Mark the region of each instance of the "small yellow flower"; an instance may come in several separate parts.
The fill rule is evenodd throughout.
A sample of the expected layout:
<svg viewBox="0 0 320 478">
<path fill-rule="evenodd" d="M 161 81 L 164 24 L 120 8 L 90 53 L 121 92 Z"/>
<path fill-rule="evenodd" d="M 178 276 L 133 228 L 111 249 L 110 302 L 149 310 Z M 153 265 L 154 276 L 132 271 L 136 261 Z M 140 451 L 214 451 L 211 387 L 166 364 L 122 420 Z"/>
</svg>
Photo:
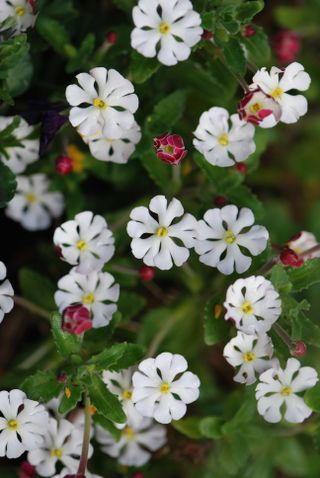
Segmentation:
<svg viewBox="0 0 320 478">
<path fill-rule="evenodd" d="M 85 154 L 81 152 L 81 151 L 77 146 L 73 144 L 69 144 L 66 149 L 67 153 L 68 156 L 72 159 L 73 165 L 73 172 L 78 173 L 82 172 L 84 170 Z"/>
<path fill-rule="evenodd" d="M 64 395 L 65 395 L 67 399 L 70 399 L 71 395 L 71 391 L 69 387 L 65 387 L 64 391 Z"/>
</svg>

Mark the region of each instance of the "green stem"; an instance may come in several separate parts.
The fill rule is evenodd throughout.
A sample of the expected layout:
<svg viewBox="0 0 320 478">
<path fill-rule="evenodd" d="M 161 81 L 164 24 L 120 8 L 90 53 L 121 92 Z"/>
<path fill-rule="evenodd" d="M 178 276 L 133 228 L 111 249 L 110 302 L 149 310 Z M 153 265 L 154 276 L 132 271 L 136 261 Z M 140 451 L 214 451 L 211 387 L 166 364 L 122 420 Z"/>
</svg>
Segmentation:
<svg viewBox="0 0 320 478">
<path fill-rule="evenodd" d="M 85 395 L 85 422 L 83 435 L 83 439 L 82 450 L 77 474 L 81 475 L 85 475 L 87 467 L 90 441 L 91 423 L 91 415 L 90 408 L 91 402 L 86 392 Z"/>
<path fill-rule="evenodd" d="M 276 333 L 281 339 L 288 347 L 290 351 L 294 350 L 295 348 L 295 346 L 291 338 L 288 334 L 278 323 L 274 323 L 273 326 L 273 328 Z"/>
<path fill-rule="evenodd" d="M 51 313 L 42 308 L 28 300 L 20 296 L 15 295 L 14 298 L 14 302 L 20 306 L 21 307 L 29 311 L 34 314 L 46 319 L 46 320 L 50 320 L 51 318 Z"/>
</svg>

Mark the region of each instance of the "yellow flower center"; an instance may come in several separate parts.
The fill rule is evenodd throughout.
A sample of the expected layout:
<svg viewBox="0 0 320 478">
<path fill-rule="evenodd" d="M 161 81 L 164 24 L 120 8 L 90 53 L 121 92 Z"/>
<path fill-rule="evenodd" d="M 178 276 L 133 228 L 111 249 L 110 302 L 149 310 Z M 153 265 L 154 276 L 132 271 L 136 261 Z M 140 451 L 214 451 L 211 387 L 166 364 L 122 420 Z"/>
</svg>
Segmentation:
<svg viewBox="0 0 320 478">
<path fill-rule="evenodd" d="M 26 12 L 25 6 L 24 8 L 22 5 L 19 5 L 15 7 L 15 12 L 17 16 L 24 16 Z"/>
<path fill-rule="evenodd" d="M 242 306 L 241 308 L 244 313 L 247 314 L 252 314 L 254 310 L 250 302 L 248 301 L 246 301 Z"/>
<path fill-rule="evenodd" d="M 236 237 L 232 231 L 231 230 L 227 230 L 226 233 L 225 238 L 225 242 L 228 244 L 233 244 L 235 242 L 236 238 Z"/>
<path fill-rule="evenodd" d="M 85 156 L 76 145 L 71 144 L 67 146 L 66 151 L 67 149 L 67 154 L 72 160 L 72 166 L 73 172 L 79 173 L 83 171 L 84 167 Z"/>
<path fill-rule="evenodd" d="M 132 440 L 134 438 L 135 434 L 135 433 L 132 427 L 126 426 L 123 431 L 123 433 L 124 437 L 128 440 Z"/>
<path fill-rule="evenodd" d="M 93 304 L 95 300 L 95 296 L 94 294 L 90 292 L 90 293 L 85 294 L 82 298 L 82 300 L 83 304 L 87 304 L 88 305 Z"/>
<path fill-rule="evenodd" d="M 257 103 L 252 104 L 249 108 L 250 112 L 254 114 L 256 114 L 261 108 L 262 110 L 262 104 L 257 102 Z"/>
<path fill-rule="evenodd" d="M 12 420 L 7 421 L 7 428 L 12 431 L 16 431 L 18 427 L 18 422 L 16 420 L 12 419 Z"/>
<path fill-rule="evenodd" d="M 170 390 L 170 385 L 167 383 L 162 383 L 162 385 L 160 387 L 160 392 L 164 394 L 168 394 Z"/>
<path fill-rule="evenodd" d="M 164 22 L 162 22 L 159 26 L 159 30 L 161 34 L 168 34 L 170 31 L 170 27 L 168 23 Z"/>
<path fill-rule="evenodd" d="M 271 96 L 275 99 L 277 99 L 281 97 L 283 93 L 283 89 L 282 89 L 279 87 L 276 88 L 276 89 L 272 91 Z"/>
<path fill-rule="evenodd" d="M 79 240 L 78 242 L 77 240 L 76 247 L 82 252 L 86 250 L 87 250 L 87 243 L 83 240 Z"/>
<path fill-rule="evenodd" d="M 172 154 L 174 151 L 174 147 L 170 145 L 166 145 L 163 149 L 164 152 L 168 154 Z"/>
<path fill-rule="evenodd" d="M 31 204 L 35 204 L 37 202 L 37 198 L 34 194 L 30 193 L 26 194 L 25 198 L 27 202 Z"/>
<path fill-rule="evenodd" d="M 285 397 L 291 395 L 293 391 L 291 387 L 290 386 L 287 386 L 283 387 L 280 393 L 281 393 L 281 395 Z"/>
<path fill-rule="evenodd" d="M 168 234 L 168 229 L 165 227 L 158 227 L 156 231 L 156 235 L 159 237 L 166 237 Z"/>
<path fill-rule="evenodd" d="M 61 449 L 56 448 L 51 450 L 50 455 L 52 457 L 61 458 L 63 453 Z"/>
<path fill-rule="evenodd" d="M 132 392 L 129 390 L 124 390 L 122 393 L 122 397 L 126 400 L 130 400 L 132 397 Z"/>
<path fill-rule="evenodd" d="M 98 98 L 97 98 L 95 99 L 94 99 L 93 103 L 94 107 L 98 108 L 102 110 L 105 110 L 107 108 L 107 104 L 102 99 Z"/>
<path fill-rule="evenodd" d="M 228 134 L 224 133 L 226 134 L 222 134 L 219 139 L 219 143 L 223 146 L 227 146 L 229 144 L 228 135 Z"/>
<path fill-rule="evenodd" d="M 251 362 L 255 360 L 255 354 L 252 352 L 247 352 L 243 354 L 243 358 L 246 363 Z"/>
</svg>

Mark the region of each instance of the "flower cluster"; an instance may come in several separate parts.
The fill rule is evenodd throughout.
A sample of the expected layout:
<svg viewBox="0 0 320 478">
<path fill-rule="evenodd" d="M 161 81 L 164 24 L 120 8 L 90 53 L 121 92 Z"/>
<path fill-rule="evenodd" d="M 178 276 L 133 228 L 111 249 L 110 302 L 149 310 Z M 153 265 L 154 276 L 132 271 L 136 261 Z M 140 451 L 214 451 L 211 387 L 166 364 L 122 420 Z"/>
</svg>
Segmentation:
<svg viewBox="0 0 320 478">
<path fill-rule="evenodd" d="M 37 16 L 34 0 L 9 0 L 0 2 L 0 23 L 1 23 L 10 18 L 14 19 L 13 35 L 17 35 L 22 32 L 24 32 L 35 24 Z"/>
</svg>

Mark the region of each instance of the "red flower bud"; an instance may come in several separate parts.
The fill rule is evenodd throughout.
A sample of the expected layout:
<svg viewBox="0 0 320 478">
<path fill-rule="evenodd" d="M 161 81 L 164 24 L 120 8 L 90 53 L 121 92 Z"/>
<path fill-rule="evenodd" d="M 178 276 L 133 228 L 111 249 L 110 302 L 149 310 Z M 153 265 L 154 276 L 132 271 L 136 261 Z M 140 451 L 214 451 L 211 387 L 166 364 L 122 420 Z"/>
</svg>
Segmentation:
<svg viewBox="0 0 320 478">
<path fill-rule="evenodd" d="M 36 12 L 36 4 L 35 0 L 27 0 L 28 4 L 29 3 L 32 8 L 34 15 Z"/>
<path fill-rule="evenodd" d="M 23 461 L 21 465 L 19 470 L 18 473 L 19 478 L 33 478 L 36 476 L 36 472 L 35 467 L 28 462 L 27 461 Z"/>
<path fill-rule="evenodd" d="M 273 49 L 276 56 L 279 62 L 284 65 L 288 65 L 290 63 L 295 61 L 297 55 L 300 50 L 300 39 L 297 33 L 291 30 L 283 29 L 276 34 L 273 39 Z"/>
<path fill-rule="evenodd" d="M 61 156 L 56 159 L 56 171 L 61 175 L 67 175 L 73 171 L 73 162 L 71 158 L 67 156 Z"/>
<path fill-rule="evenodd" d="M 54 248 L 54 252 L 59 259 L 62 258 L 62 251 L 60 247 L 55 245 Z"/>
<path fill-rule="evenodd" d="M 79 335 L 92 328 L 91 314 L 89 310 L 81 304 L 76 304 L 66 308 L 63 312 L 62 325 L 62 330 L 71 334 Z"/>
<path fill-rule="evenodd" d="M 138 471 L 133 474 L 133 478 L 145 478 L 145 476 L 143 472 L 139 471 Z"/>
<path fill-rule="evenodd" d="M 187 155 L 187 150 L 185 149 L 184 142 L 182 137 L 176 134 L 169 135 L 168 133 L 165 133 L 155 138 L 154 139 L 154 147 L 156 151 L 157 157 L 161 159 L 165 163 L 176 165 L 180 163 Z"/>
<path fill-rule="evenodd" d="M 216 196 L 214 199 L 214 204 L 218 207 L 222 207 L 226 205 L 226 199 L 222 196 Z"/>
<path fill-rule="evenodd" d="M 209 30 L 204 30 L 202 35 L 202 39 L 205 40 L 211 40 L 213 36 L 212 32 L 208 31 Z"/>
<path fill-rule="evenodd" d="M 291 354 L 296 357 L 300 357 L 304 356 L 307 350 L 307 348 L 306 344 L 302 341 L 298 341 L 294 342 L 295 349 L 291 351 Z"/>
<path fill-rule="evenodd" d="M 65 383 L 67 379 L 67 375 L 66 374 L 62 372 L 63 373 L 59 373 L 57 376 L 57 379 L 59 383 Z"/>
<path fill-rule="evenodd" d="M 245 163 L 241 162 L 235 164 L 235 168 L 238 172 L 242 174 L 246 174 L 247 172 L 247 165 Z"/>
<path fill-rule="evenodd" d="M 149 266 L 144 265 L 140 267 L 139 272 L 140 279 L 147 282 L 153 280 L 155 276 L 155 270 L 154 268 Z"/>
<path fill-rule="evenodd" d="M 82 474 L 74 474 L 72 475 L 65 475 L 65 477 L 63 478 L 86 478 L 86 476 Z"/>
<path fill-rule="evenodd" d="M 304 259 L 300 258 L 298 254 L 291 249 L 287 247 L 285 247 L 280 254 L 280 260 L 283 265 L 287 266 L 296 267 L 301 267 L 304 263 Z"/>
<path fill-rule="evenodd" d="M 107 33 L 105 39 L 107 43 L 112 44 L 116 44 L 118 40 L 118 35 L 115 31 L 111 31 Z"/>
<path fill-rule="evenodd" d="M 238 104 L 238 112 L 241 119 L 255 125 L 258 125 L 264 121 L 264 125 L 273 126 L 279 121 L 282 113 L 280 105 L 270 96 L 265 93 L 259 88 L 248 92 Z"/>
<path fill-rule="evenodd" d="M 256 32 L 255 28 L 251 25 L 249 25 L 249 24 L 245 26 L 243 31 L 243 35 L 248 38 L 253 36 L 257 33 Z"/>
</svg>

